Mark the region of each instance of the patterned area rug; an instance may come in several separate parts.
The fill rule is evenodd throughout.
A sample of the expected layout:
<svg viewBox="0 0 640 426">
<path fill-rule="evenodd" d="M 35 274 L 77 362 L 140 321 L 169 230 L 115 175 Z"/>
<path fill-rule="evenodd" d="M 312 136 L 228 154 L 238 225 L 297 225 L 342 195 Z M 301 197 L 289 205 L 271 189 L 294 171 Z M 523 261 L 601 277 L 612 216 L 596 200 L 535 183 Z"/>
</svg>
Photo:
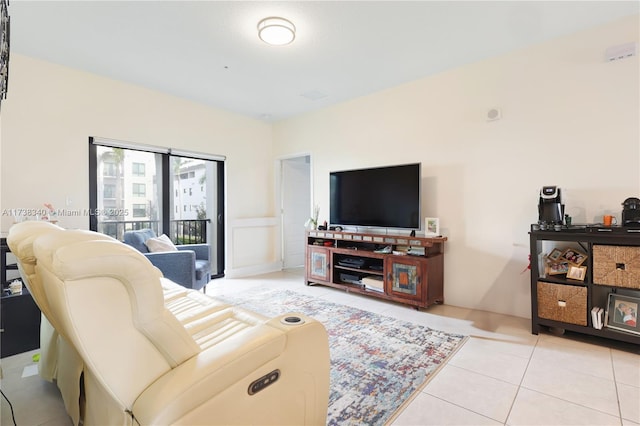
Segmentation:
<svg viewBox="0 0 640 426">
<path fill-rule="evenodd" d="M 466 339 L 463 335 L 451 334 L 407 322 L 289 291 L 277 290 L 263 290 L 253 293 L 215 297 L 227 302 L 271 317 L 291 312 L 301 312 L 323 323 L 329 336 L 331 367 L 329 407 L 327 425 L 383 425 L 425 384 Z"/>
</svg>

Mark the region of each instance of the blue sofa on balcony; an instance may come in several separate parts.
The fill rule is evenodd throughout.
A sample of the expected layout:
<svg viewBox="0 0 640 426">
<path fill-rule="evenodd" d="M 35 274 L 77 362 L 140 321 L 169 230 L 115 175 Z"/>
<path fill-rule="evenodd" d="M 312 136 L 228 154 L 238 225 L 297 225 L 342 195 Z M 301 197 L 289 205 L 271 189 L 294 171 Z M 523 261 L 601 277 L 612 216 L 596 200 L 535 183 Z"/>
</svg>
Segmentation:
<svg viewBox="0 0 640 426">
<path fill-rule="evenodd" d="M 145 255 L 150 261 L 155 266 L 161 271 L 166 278 L 185 287 L 198 290 L 204 289 L 211 278 L 210 247 L 206 244 L 175 245 L 178 251 L 173 251 L 151 252 L 146 244 L 147 240 L 151 238 L 156 238 L 154 231 L 150 229 L 138 230 L 124 232 L 124 242 L 132 246 Z"/>
</svg>

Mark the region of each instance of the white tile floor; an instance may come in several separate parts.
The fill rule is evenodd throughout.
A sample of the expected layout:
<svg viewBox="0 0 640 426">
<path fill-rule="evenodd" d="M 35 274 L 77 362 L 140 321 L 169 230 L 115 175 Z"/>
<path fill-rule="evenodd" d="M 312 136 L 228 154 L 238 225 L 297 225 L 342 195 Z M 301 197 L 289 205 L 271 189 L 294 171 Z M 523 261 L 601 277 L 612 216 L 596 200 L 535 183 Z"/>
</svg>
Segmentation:
<svg viewBox="0 0 640 426">
<path fill-rule="evenodd" d="M 606 341 L 587 339 L 579 335 L 558 336 L 547 333 L 536 336 L 530 333 L 530 322 L 526 319 L 444 305 L 434 306 L 422 311 L 321 286 L 305 287 L 301 270 L 240 279 L 223 279 L 212 282 L 206 290 L 212 296 L 245 291 L 265 286 L 292 290 L 442 330 L 472 336 L 465 344 L 393 421 L 393 425 L 610 425 L 640 425 L 640 348 Z M 3 378 L 0 385 L 14 405 L 17 425 L 70 425 L 55 385 L 43 381 L 37 376 L 21 378 L 23 368 L 31 363 L 31 356 L 35 352 L 2 359 Z M 3 399 L 1 425 L 13 424 L 7 404 Z"/>
</svg>

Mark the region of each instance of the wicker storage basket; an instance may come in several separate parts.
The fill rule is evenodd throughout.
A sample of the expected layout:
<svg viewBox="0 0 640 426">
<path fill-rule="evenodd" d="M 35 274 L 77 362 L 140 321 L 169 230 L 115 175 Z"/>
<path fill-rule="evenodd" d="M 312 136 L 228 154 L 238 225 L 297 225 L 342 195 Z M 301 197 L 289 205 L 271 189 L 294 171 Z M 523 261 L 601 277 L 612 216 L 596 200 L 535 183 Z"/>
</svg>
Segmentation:
<svg viewBox="0 0 640 426">
<path fill-rule="evenodd" d="M 568 323 L 585 326 L 587 325 L 587 288 L 583 286 L 577 286 L 548 283 L 538 281 L 537 287 L 538 317 Z"/>
<path fill-rule="evenodd" d="M 593 245 L 593 280 L 594 284 L 640 289 L 640 247 L 629 246 Z"/>
</svg>

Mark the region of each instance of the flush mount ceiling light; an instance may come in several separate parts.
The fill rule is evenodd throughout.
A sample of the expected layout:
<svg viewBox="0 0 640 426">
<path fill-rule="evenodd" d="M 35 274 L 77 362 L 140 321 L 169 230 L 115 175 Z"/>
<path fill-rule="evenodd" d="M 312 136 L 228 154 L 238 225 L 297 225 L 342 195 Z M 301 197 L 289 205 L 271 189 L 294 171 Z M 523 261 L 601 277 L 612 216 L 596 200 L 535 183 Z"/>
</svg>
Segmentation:
<svg viewBox="0 0 640 426">
<path fill-rule="evenodd" d="M 296 29 L 293 23 L 283 18 L 277 17 L 269 17 L 260 21 L 257 26 L 259 38 L 266 43 L 272 45 L 285 45 L 290 43 L 294 40 Z"/>
</svg>

